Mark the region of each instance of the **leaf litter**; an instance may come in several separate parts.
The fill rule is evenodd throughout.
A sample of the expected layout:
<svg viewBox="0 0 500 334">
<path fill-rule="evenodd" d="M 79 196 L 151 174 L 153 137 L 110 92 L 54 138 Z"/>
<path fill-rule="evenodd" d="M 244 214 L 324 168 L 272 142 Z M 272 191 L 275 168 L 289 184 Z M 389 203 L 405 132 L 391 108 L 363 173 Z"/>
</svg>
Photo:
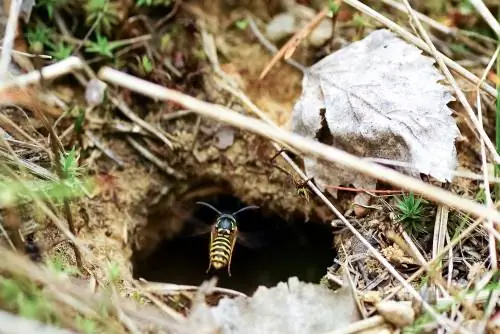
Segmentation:
<svg viewBox="0 0 500 334">
<path fill-rule="evenodd" d="M 219 329 L 219 333 L 235 334 L 240 333 L 322 333 L 344 327 L 361 319 L 354 297 L 349 286 L 343 287 L 334 292 L 321 285 L 301 282 L 296 277 L 290 277 L 287 283 L 281 281 L 276 287 L 268 288 L 263 286 L 259 287 L 251 298 L 239 297 L 233 299 L 223 298 L 216 307 L 210 307 L 204 303 L 200 303 L 194 306 L 188 318 L 188 328 L 198 329 L 204 325 L 210 324 Z"/>
<path fill-rule="evenodd" d="M 448 88 L 438 82 L 444 78 L 433 65 L 434 60 L 421 54 L 421 50 L 405 42 L 386 29 L 382 29 L 373 32 L 363 39 L 326 57 L 308 69 L 303 79 L 303 92 L 294 107 L 291 121 L 292 130 L 296 133 L 342 149 L 357 156 L 388 159 L 410 163 L 413 168 L 397 167 L 401 171 L 417 177 L 420 173 L 432 176 L 442 182 L 452 180 L 452 173 L 457 163 L 455 140 L 460 134 L 450 108 L 446 105 L 454 99 Z M 314 177 L 317 184 L 323 192 L 328 185 L 332 187 L 349 184 L 366 189 L 374 188 L 376 181 L 364 175 L 357 174 L 338 165 L 306 157 L 304 161 L 307 176 Z M 336 189 L 327 188 L 332 195 L 336 197 Z"/>
</svg>

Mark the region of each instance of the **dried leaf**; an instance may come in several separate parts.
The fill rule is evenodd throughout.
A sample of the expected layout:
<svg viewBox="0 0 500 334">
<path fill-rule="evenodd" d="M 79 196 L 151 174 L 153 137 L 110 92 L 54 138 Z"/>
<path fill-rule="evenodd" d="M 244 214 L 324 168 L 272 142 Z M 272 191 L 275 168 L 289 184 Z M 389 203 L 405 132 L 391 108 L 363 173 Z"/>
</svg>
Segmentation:
<svg viewBox="0 0 500 334">
<path fill-rule="evenodd" d="M 288 279 L 288 284 L 283 282 L 272 288 L 260 287 L 251 298 L 240 297 L 233 299 L 222 299 L 217 306 L 211 308 L 204 304 L 198 305 L 191 312 L 188 319 L 188 325 L 199 332 L 202 327 L 208 331 L 210 325 L 220 333 L 287 333 L 292 334 L 297 333 L 320 333 L 341 328 L 360 319 L 356 303 L 351 292 L 350 288 L 346 287 L 334 292 L 320 285 L 301 282 L 295 277 Z"/>
<path fill-rule="evenodd" d="M 291 122 L 293 131 L 299 134 L 342 149 L 360 157 L 384 158 L 410 163 L 413 169 L 398 169 L 416 177 L 421 173 L 431 175 L 440 181 L 451 180 L 456 164 L 455 138 L 459 136 L 459 131 L 447 105 L 453 98 L 448 88 L 437 82 L 444 77 L 433 67 L 434 59 L 422 55 L 419 49 L 398 38 L 388 30 L 383 29 L 376 31 L 359 41 L 326 57 L 308 69 L 303 80 L 303 92 L 294 108 Z M 336 186 L 353 184 L 357 188 L 373 189 L 377 181 L 366 176 L 354 173 L 338 165 L 307 158 L 305 164 L 307 174 L 315 178 L 317 184 L 323 191 L 326 185 Z M 332 195 L 336 196 L 336 190 L 331 190 Z"/>
</svg>

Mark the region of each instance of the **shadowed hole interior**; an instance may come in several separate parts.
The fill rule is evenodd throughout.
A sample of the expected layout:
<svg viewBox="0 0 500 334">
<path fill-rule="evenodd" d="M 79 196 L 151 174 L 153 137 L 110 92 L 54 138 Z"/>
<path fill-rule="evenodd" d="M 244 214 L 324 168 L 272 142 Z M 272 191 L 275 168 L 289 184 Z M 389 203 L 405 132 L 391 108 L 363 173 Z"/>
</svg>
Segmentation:
<svg viewBox="0 0 500 334">
<path fill-rule="evenodd" d="M 237 290 L 247 294 L 252 294 L 260 284 L 270 287 L 295 275 L 302 281 L 318 283 L 326 272 L 326 268 L 332 265 L 336 253 L 332 246 L 332 237 L 330 225 L 310 221 L 305 223 L 303 218 L 297 217 L 292 221 L 285 221 L 277 215 L 271 213 L 264 215 L 261 210 L 249 210 L 237 215 L 238 229 L 258 242 L 256 247 L 251 248 L 237 242 L 233 254 L 231 264 L 231 277 L 228 276 L 227 268 L 206 272 L 209 262 L 209 249 L 210 233 L 189 236 L 190 224 L 185 224 L 184 230 L 174 239 L 162 242 L 148 257 L 134 262 L 134 277 L 159 282 L 193 285 L 198 285 L 213 276 L 218 277 L 218 286 Z M 235 197 L 228 195 L 218 195 L 200 199 L 212 205 L 220 211 L 232 213 L 247 205 Z M 189 221 L 207 225 L 213 224 L 218 214 L 203 206 L 197 206 L 190 216 Z"/>
</svg>

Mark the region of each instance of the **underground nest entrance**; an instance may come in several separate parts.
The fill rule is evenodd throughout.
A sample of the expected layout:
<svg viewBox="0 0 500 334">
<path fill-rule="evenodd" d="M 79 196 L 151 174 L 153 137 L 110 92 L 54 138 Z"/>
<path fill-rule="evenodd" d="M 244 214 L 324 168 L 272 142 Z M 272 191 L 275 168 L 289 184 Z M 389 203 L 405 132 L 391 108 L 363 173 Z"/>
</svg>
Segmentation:
<svg viewBox="0 0 500 334">
<path fill-rule="evenodd" d="M 214 276 L 218 278 L 218 286 L 235 290 L 251 295 L 260 284 L 270 287 L 293 276 L 298 277 L 301 281 L 318 283 L 326 272 L 326 268 L 332 265 L 336 253 L 332 247 L 333 237 L 330 225 L 312 221 L 304 222 L 303 217 L 294 217 L 286 221 L 275 213 L 262 210 L 248 210 L 236 216 L 241 239 L 245 242 L 236 242 L 231 263 L 231 276 L 228 275 L 227 267 L 217 270 L 211 269 L 208 274 L 210 233 L 198 234 L 192 231 L 207 230 L 219 215 L 208 207 L 198 205 L 193 207 L 180 232 L 173 238 L 161 241 L 151 253 L 146 256 L 132 256 L 134 278 L 143 278 L 149 281 L 164 282 L 187 285 L 198 285 Z M 222 212 L 232 213 L 248 205 L 234 196 L 223 194 L 198 199 L 213 206 Z"/>
</svg>

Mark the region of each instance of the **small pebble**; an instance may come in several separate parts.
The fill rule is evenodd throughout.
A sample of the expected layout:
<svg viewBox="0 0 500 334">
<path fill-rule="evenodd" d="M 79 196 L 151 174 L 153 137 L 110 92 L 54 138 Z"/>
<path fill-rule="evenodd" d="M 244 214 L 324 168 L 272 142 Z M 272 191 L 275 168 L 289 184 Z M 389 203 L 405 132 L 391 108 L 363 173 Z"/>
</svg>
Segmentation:
<svg viewBox="0 0 500 334">
<path fill-rule="evenodd" d="M 266 36 L 270 41 L 275 42 L 279 41 L 295 32 L 297 27 L 297 23 L 295 18 L 292 14 L 288 13 L 282 13 L 273 17 L 271 21 L 268 24 L 266 28 Z"/>
<path fill-rule="evenodd" d="M 382 301 L 376 305 L 377 311 L 383 316 L 385 320 L 398 327 L 403 327 L 409 325 L 413 323 L 415 319 L 415 313 L 412 307 L 411 302 L 404 301 L 400 302 L 390 300 L 388 301 Z"/>
<path fill-rule="evenodd" d="M 308 38 L 311 45 L 315 47 L 319 47 L 323 45 L 332 38 L 334 29 L 332 19 L 323 19 L 318 25 L 311 33 Z"/>
<path fill-rule="evenodd" d="M 233 128 L 229 127 L 223 127 L 219 129 L 215 135 L 215 146 L 219 149 L 223 150 L 226 149 L 232 145 L 234 141 L 235 132 Z"/>
<path fill-rule="evenodd" d="M 107 85 L 103 82 L 97 79 L 93 79 L 88 82 L 85 93 L 85 98 L 87 103 L 91 106 L 96 106 L 102 103 L 104 99 L 105 90 Z"/>
</svg>

